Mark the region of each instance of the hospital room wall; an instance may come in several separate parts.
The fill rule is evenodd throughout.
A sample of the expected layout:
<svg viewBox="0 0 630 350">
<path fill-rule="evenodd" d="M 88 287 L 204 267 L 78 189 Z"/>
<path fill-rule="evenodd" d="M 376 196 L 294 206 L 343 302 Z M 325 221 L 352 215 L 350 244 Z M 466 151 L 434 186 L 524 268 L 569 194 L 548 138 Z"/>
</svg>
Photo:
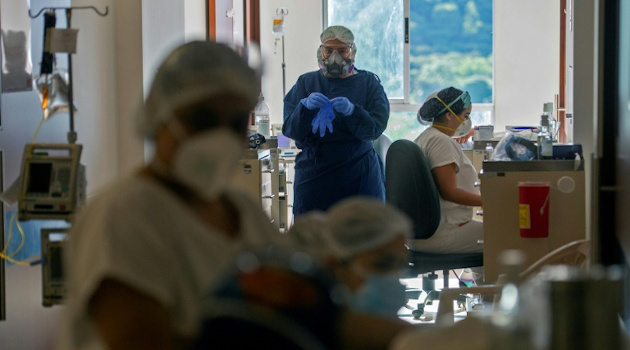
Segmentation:
<svg viewBox="0 0 630 350">
<path fill-rule="evenodd" d="M 559 71 L 560 9 L 558 0 L 516 0 L 495 0 L 493 10 L 494 32 L 494 84 L 495 130 L 504 130 L 505 125 L 539 125 L 544 102 L 554 102 L 554 95 L 559 93 Z"/>
<path fill-rule="evenodd" d="M 262 82 L 262 91 L 270 110 L 271 124 L 281 124 L 283 120 L 283 96 L 282 53 L 282 41 L 275 47 L 275 37 L 272 31 L 272 22 L 278 8 L 283 7 L 287 8 L 289 13 L 285 18 L 285 26 L 284 49 L 286 69 L 285 87 L 287 94 L 301 74 L 318 69 L 316 57 L 316 51 L 320 43 L 319 36 L 322 30 L 322 0 L 260 0 L 260 7 L 261 16 L 260 21 L 261 27 L 260 31 L 261 49 L 265 62 L 265 70 Z"/>
</svg>

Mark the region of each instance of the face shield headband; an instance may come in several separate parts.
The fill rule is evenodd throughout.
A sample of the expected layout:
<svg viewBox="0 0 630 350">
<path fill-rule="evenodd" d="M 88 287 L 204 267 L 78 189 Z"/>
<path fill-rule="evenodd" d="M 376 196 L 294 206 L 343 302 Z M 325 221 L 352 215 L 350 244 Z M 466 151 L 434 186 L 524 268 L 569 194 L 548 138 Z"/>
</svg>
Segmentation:
<svg viewBox="0 0 630 350">
<path fill-rule="evenodd" d="M 450 107 L 456 103 L 457 101 L 462 100 L 463 104 L 463 109 L 467 109 L 471 104 L 471 99 L 470 94 L 466 91 L 464 91 L 464 92 L 451 102 L 452 103 L 447 104 L 441 99 L 437 96 L 435 96 L 436 99 L 443 104 L 445 108 L 443 109 L 438 113 L 437 114 L 438 116 L 447 111 L 447 110 L 457 117 L 457 118 L 461 123 L 461 121 L 458 116 L 454 113 Z"/>
</svg>

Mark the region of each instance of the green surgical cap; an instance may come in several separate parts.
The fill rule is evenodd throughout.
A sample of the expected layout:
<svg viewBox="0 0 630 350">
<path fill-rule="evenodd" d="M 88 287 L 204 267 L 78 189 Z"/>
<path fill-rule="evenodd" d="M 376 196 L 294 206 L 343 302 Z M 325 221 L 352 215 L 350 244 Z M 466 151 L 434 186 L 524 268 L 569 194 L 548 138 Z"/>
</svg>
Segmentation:
<svg viewBox="0 0 630 350">
<path fill-rule="evenodd" d="M 347 28 L 343 26 L 330 26 L 321 33 L 320 38 L 322 44 L 327 41 L 337 39 L 344 43 L 349 44 L 347 45 L 354 46 L 354 36 L 352 32 Z"/>
</svg>

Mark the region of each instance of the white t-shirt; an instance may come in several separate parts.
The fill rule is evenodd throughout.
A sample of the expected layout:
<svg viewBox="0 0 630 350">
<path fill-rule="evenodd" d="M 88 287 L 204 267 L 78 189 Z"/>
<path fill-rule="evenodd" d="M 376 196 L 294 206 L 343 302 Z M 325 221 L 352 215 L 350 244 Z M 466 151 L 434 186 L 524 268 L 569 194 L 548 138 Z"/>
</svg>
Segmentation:
<svg viewBox="0 0 630 350">
<path fill-rule="evenodd" d="M 468 158 L 463 152 L 460 145 L 452 138 L 433 127 L 429 127 L 416 138 L 415 142 L 421 149 L 427 158 L 432 169 L 453 163 L 456 165 L 456 178 L 458 187 L 467 191 L 479 194 L 479 188 L 473 185 L 478 179 L 477 172 Z M 445 200 L 440 195 L 440 205 L 442 216 L 450 223 L 463 223 L 471 220 L 473 215 L 473 207 L 459 204 Z"/>
<path fill-rule="evenodd" d="M 483 249 L 477 242 L 483 238 L 483 226 L 481 222 L 473 221 L 473 207 L 448 201 L 440 196 L 441 217 L 439 226 L 433 236 L 424 240 L 414 240 L 410 243 L 414 250 L 441 253 L 460 253 L 479 252 Z M 479 194 L 479 188 L 473 184 L 478 180 L 477 172 L 468 158 L 463 152 L 460 145 L 452 138 L 433 127 L 429 127 L 418 136 L 415 141 L 426 156 L 432 169 L 454 163 L 456 167 L 456 178 L 458 187 L 473 193 Z"/>
<path fill-rule="evenodd" d="M 224 192 L 240 214 L 240 238 L 231 241 L 202 223 L 184 204 L 177 196 L 155 181 L 134 175 L 119 182 L 112 188 L 96 197 L 78 216 L 73 226 L 67 247 L 66 264 L 68 292 L 63 326 L 59 336 L 58 349 L 101 349 L 105 348 L 87 314 L 87 303 L 103 279 L 109 277 L 119 280 L 154 298 L 167 309 L 178 336 L 189 337 L 194 336 L 201 318 L 200 309 L 201 300 L 217 282 L 225 268 L 231 264 L 236 254 L 250 247 L 264 246 L 272 242 L 280 242 L 281 236 L 259 206 L 242 193 L 231 190 Z"/>
</svg>

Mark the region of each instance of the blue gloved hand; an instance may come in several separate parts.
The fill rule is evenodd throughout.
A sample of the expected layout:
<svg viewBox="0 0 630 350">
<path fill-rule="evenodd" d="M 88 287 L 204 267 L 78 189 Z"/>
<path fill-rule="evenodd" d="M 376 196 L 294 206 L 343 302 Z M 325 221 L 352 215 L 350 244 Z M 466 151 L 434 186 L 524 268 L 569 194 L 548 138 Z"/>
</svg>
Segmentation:
<svg viewBox="0 0 630 350">
<path fill-rule="evenodd" d="M 330 103 L 329 103 L 325 105 L 320 109 L 320 113 L 322 113 L 322 119 L 320 129 L 320 137 L 324 137 L 325 130 L 323 129 L 328 129 L 329 133 L 333 133 L 333 127 L 332 122 L 335 118 L 336 116 Z"/>
<path fill-rule="evenodd" d="M 301 99 L 301 101 L 300 101 L 307 109 L 311 110 L 315 110 L 320 108 L 325 104 L 330 103 L 330 101 L 326 96 L 322 94 L 317 92 L 313 92 L 306 98 Z"/>
<path fill-rule="evenodd" d="M 336 117 L 331 104 L 326 102 L 320 109 L 314 118 L 312 122 L 312 132 L 315 134 L 319 130 L 320 137 L 324 137 L 327 128 L 330 133 L 334 132 L 333 131 L 332 122 Z"/>
<path fill-rule="evenodd" d="M 312 133 L 315 134 L 317 133 L 320 127 L 322 116 L 322 115 L 318 112 L 316 116 L 313 119 L 311 123 L 312 127 Z M 320 110 L 321 112 L 321 109 Z"/>
<path fill-rule="evenodd" d="M 334 110 L 340 113 L 345 116 L 348 116 L 352 114 L 354 110 L 354 104 L 350 102 L 347 98 L 343 97 L 337 97 L 335 98 L 334 98 L 330 101 Z"/>
</svg>

